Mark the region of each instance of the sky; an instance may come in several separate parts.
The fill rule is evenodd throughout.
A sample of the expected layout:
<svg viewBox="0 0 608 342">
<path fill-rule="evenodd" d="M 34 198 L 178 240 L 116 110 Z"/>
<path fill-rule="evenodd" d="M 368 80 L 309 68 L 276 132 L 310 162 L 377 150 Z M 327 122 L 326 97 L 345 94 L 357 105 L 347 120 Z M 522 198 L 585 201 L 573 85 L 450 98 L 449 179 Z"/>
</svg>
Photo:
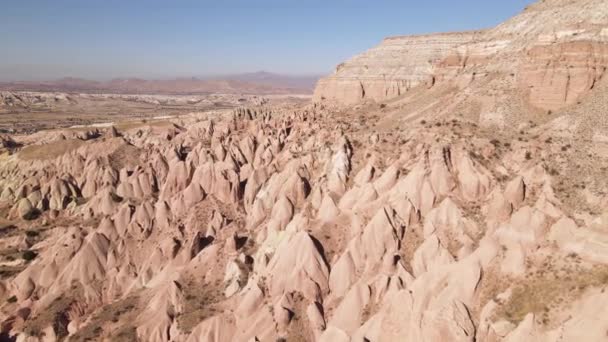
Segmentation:
<svg viewBox="0 0 608 342">
<path fill-rule="evenodd" d="M 414 0 L 219 0 L 213 1 L 145 0 L 0 0 L 0 80 L 46 80 L 64 77 L 76 77 L 101 80 L 122 77 L 161 78 L 196 77 L 263 71 L 295 75 L 312 75 L 329 73 L 341 62 L 377 44 L 386 36 L 478 29 L 492 27 L 522 11 L 532 0 Z"/>
</svg>

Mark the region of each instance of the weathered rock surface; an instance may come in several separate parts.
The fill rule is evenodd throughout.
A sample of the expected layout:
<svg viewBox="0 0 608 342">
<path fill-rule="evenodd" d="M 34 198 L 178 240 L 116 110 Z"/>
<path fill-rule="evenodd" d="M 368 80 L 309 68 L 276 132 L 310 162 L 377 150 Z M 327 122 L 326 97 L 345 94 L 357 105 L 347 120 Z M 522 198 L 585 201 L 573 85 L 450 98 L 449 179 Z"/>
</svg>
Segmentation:
<svg viewBox="0 0 608 342">
<path fill-rule="evenodd" d="M 582 0 L 565 3 L 555 0 L 541 2 L 530 6 L 520 15 L 490 30 L 473 32 L 445 33 L 417 36 L 388 37 L 379 45 L 339 65 L 333 74 L 319 81 L 315 90 L 315 101 L 350 105 L 366 101 L 382 102 L 396 98 L 412 99 L 420 93 L 413 90 L 420 88 L 426 89 L 441 86 L 467 91 L 469 96 L 486 97 L 482 110 L 492 111 L 497 109 L 487 107 L 498 101 L 522 101 L 536 108 L 555 111 L 579 101 L 594 88 L 603 77 L 608 66 L 608 37 L 603 29 L 608 23 L 606 2 L 601 0 Z M 496 84 L 498 79 L 504 88 L 497 92 L 484 86 L 490 81 Z M 441 93 L 446 98 L 455 96 L 455 91 Z"/>
<path fill-rule="evenodd" d="M 433 97 L 441 84 L 493 65 L 492 59 L 521 61 L 518 55 L 501 55 L 519 45 L 529 58 L 543 60 L 519 65 L 530 73 L 530 98 L 537 106 L 572 104 L 573 114 L 539 119 L 530 114 L 524 122 L 500 130 L 477 125 L 477 119 L 460 117 L 451 102 L 436 98 L 443 112 L 456 111 L 452 116 L 418 114 L 426 122 L 374 119 L 393 110 L 402 111 L 401 103 L 336 110 L 324 104 L 257 106 L 163 120 L 163 122 L 121 129 L 43 131 L 3 138 L 10 152 L 0 155 L 0 341 L 596 341 L 605 338 L 608 276 L 608 127 L 575 120 L 584 110 L 607 108 L 608 99 L 591 88 L 606 89 L 587 72 L 603 63 L 602 51 L 587 44 L 560 48 L 561 40 L 601 41 L 603 36 L 583 24 L 584 33 L 564 34 L 558 24 L 587 18 L 585 24 L 606 22 L 606 7 L 594 0 L 577 0 L 581 13 L 575 13 L 570 1 L 546 0 L 492 31 L 390 39 L 340 71 L 356 78 L 364 74 L 365 97 L 379 100 L 400 93 Z M 570 99 L 548 98 L 541 94 L 566 87 L 571 97 L 587 96 L 594 108 Z M 536 23 L 547 18 L 561 18 L 550 38 L 536 39 L 547 32 Z M 544 56 L 528 56 L 528 40 L 548 45 Z M 465 95 L 469 86 L 499 93 L 496 84 L 458 85 Z M 572 65 L 571 83 L 565 87 L 560 63 Z M 348 84 L 319 84 L 351 96 Z M 556 65 L 540 79 L 535 68 Z M 489 39 L 511 32 L 506 43 Z M 588 60 L 578 54 L 600 51 Z M 390 54 L 390 64 L 377 59 Z M 386 69 L 392 76 L 377 78 Z"/>
</svg>

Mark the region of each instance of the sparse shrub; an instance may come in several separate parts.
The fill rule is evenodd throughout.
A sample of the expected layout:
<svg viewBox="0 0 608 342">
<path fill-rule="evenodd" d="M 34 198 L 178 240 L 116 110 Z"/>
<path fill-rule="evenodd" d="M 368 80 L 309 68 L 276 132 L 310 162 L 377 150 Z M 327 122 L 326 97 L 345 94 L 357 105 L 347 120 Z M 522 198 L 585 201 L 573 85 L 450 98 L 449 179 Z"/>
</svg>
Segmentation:
<svg viewBox="0 0 608 342">
<path fill-rule="evenodd" d="M 33 251 L 29 250 L 27 250 L 22 253 L 22 258 L 27 261 L 31 261 L 37 257 L 37 253 Z"/>
<path fill-rule="evenodd" d="M 38 237 L 40 233 L 37 231 L 31 230 L 27 230 L 25 233 L 27 237 L 32 237 L 30 238 Z"/>
<path fill-rule="evenodd" d="M 527 160 L 531 160 L 532 158 L 531 152 L 527 151 L 525 154 L 526 161 Z"/>
<path fill-rule="evenodd" d="M 421 120 L 420 123 L 422 125 L 426 125 L 427 121 L 426 123 L 426 120 Z"/>
<path fill-rule="evenodd" d="M 8 298 L 7 301 L 9 303 L 13 303 L 17 302 L 17 298 L 16 296 L 12 296 Z"/>
<path fill-rule="evenodd" d="M 542 266 L 546 272 L 528 273 L 525 280 L 513 288 L 512 294 L 496 311 L 497 316 L 516 324 L 522 321 L 527 314 L 531 313 L 546 316 L 548 321 L 551 318 L 549 314 L 552 307 L 556 309 L 573 302 L 582 296 L 585 289 L 593 287 L 603 287 L 608 279 L 608 269 L 604 266 L 597 265 L 589 269 L 577 270 L 561 269 L 567 272 L 566 277 L 561 276 L 559 270 L 551 270 L 555 265 L 551 263 L 546 263 Z M 570 253 L 568 258 L 577 258 L 576 254 Z"/>
</svg>

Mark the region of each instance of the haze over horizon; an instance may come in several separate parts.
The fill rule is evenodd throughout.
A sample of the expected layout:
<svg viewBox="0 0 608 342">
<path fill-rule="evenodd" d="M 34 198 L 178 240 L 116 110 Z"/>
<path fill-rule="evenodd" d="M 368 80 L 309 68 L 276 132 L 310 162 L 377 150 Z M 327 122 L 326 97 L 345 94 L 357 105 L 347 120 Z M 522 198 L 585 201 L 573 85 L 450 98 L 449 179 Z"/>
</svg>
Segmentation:
<svg viewBox="0 0 608 342">
<path fill-rule="evenodd" d="M 99 1 L 83 3 L 72 0 L 45 2 L 26 0 L 6 4 L 0 15 L 3 31 L 10 33 L 0 36 L 0 44 L 3 48 L 3 57 L 0 63 L 0 81 L 47 80 L 70 77 L 98 80 L 135 77 L 160 79 L 182 77 L 204 77 L 264 71 L 292 75 L 318 75 L 330 73 L 338 63 L 377 44 L 386 36 L 478 29 L 491 27 L 521 11 L 531 0 L 518 0 L 497 3 L 478 0 L 467 0 L 456 3 L 446 0 L 432 0 L 425 3 L 386 1 L 370 3 L 362 1 L 334 1 L 328 4 L 319 0 L 295 3 L 267 0 L 252 3 L 242 0 L 218 3 L 209 1 L 169 3 L 158 1 L 137 2 Z"/>
<path fill-rule="evenodd" d="M 608 332 L 608 278 L 608 0 L 418 0 L 172 0 L 8 0 L 2 2 L 0 72 L 0 341 L 43 342 L 76 341 L 133 342 L 381 342 L 388 341 L 461 342 L 606 342 Z"/>
</svg>

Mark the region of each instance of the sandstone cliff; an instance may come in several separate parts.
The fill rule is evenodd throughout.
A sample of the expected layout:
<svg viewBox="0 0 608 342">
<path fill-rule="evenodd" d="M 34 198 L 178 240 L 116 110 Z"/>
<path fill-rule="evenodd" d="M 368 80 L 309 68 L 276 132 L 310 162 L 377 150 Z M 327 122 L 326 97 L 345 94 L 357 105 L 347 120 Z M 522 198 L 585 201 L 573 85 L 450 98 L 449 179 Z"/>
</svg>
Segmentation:
<svg viewBox="0 0 608 342">
<path fill-rule="evenodd" d="M 484 31 L 424 35 L 387 38 L 379 45 L 339 65 L 334 73 L 318 82 L 314 97 L 316 102 L 330 102 L 347 105 L 368 101 L 380 102 L 401 97 L 407 97 L 413 89 L 421 87 L 428 88 L 448 84 L 460 91 L 465 90 L 477 96 L 487 96 L 487 87 L 477 87 L 488 76 L 507 84 L 504 88 L 513 102 L 521 100 L 532 108 L 547 110 L 557 110 L 577 102 L 601 80 L 608 65 L 608 3 L 600 0 L 554 1 L 540 1 L 528 7 L 523 13 L 492 29 Z M 481 92 L 475 88 L 485 88 Z"/>
<path fill-rule="evenodd" d="M 608 310 L 608 123 L 606 119 L 608 80 L 604 75 L 605 51 L 602 28 L 608 9 L 598 1 L 551 1 L 540 2 L 509 22 L 489 31 L 386 39 L 382 51 L 374 50 L 356 58 L 363 67 L 349 61 L 338 72 L 353 77 L 322 81 L 319 89 L 333 90 L 333 100 L 354 103 L 369 99 L 383 100 L 384 107 L 372 101 L 344 110 L 323 104 L 263 101 L 251 107 L 197 112 L 154 120 L 0 135 L 0 341 L 88 341 L 213 342 L 272 341 L 367 342 L 400 341 L 508 342 L 525 341 L 605 341 Z M 13 93 L 0 96 L 11 109 L 57 102 L 64 97 Z M 487 128 L 471 119 L 504 126 L 519 113 L 522 117 L 515 130 Z M 148 96 L 128 101 L 166 101 L 173 105 L 185 99 Z M 116 95 L 95 97 L 105 108 L 116 109 Z M 92 99 L 80 95 L 69 97 L 76 105 Z M 532 117 L 537 106 L 540 117 Z"/>
<path fill-rule="evenodd" d="M 315 96 L 319 99 L 333 99 L 348 104 L 356 103 L 363 99 L 381 100 L 401 95 L 413 88 L 421 85 L 432 86 L 435 82 L 436 66 L 456 50 L 460 46 L 471 41 L 480 32 L 469 32 L 465 33 L 451 33 L 431 35 L 396 37 L 385 38 L 381 45 L 353 58 L 337 67 L 335 75 L 320 80 L 315 91 Z"/>
</svg>

